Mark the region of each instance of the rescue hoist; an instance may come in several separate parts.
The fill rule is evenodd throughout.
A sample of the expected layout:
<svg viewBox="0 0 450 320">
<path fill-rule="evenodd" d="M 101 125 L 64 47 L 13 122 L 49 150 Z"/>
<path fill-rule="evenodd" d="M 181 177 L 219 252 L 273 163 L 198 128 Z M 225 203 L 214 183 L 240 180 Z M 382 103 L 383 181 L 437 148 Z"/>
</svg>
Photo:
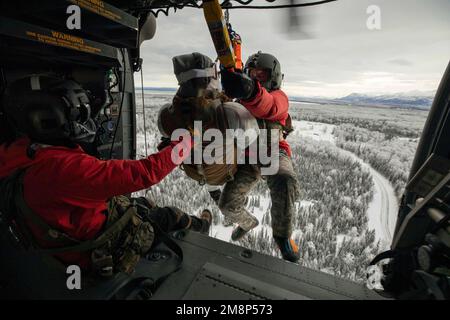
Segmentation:
<svg viewBox="0 0 450 320">
<path fill-rule="evenodd" d="M 226 69 L 238 70 L 242 71 L 243 67 L 241 54 L 242 50 L 242 40 L 239 34 L 238 34 L 233 30 L 229 21 L 229 13 L 227 8 L 225 16 L 220 5 L 219 0 L 203 0 L 203 9 L 204 15 L 220 62 Z"/>
</svg>

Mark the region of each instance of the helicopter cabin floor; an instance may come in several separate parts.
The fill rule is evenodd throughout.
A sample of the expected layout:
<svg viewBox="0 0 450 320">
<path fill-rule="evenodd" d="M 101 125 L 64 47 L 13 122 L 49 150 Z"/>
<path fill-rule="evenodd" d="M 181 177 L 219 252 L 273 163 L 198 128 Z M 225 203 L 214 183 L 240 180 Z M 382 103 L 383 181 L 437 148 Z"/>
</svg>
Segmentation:
<svg viewBox="0 0 450 320">
<path fill-rule="evenodd" d="M 331 275 L 300 266 L 277 258 L 262 254 L 216 239 L 192 232 L 188 233 L 180 232 L 174 235 L 181 239 L 177 241 L 184 253 L 184 259 L 182 268 L 167 278 L 154 294 L 153 299 L 191 299 L 196 300 L 225 299 L 292 299 L 296 300 L 313 299 L 351 299 L 362 300 L 385 299 L 373 291 L 369 290 L 363 285 Z"/>
</svg>

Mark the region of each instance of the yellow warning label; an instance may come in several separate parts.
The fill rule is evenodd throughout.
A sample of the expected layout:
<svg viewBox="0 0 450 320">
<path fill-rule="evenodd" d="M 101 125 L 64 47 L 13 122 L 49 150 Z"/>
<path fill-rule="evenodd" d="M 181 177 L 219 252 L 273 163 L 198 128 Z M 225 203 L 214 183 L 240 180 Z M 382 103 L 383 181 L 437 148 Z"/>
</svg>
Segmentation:
<svg viewBox="0 0 450 320">
<path fill-rule="evenodd" d="M 101 48 L 94 47 L 86 44 L 84 39 L 56 31 L 52 31 L 48 34 L 45 34 L 37 32 L 27 31 L 26 33 L 27 37 L 31 39 L 45 44 L 50 45 L 58 46 L 89 53 L 97 54 L 101 54 L 102 52 Z"/>
<path fill-rule="evenodd" d="M 105 8 L 105 4 L 104 1 L 96 0 L 71 0 L 69 1 L 76 5 L 80 7 L 95 13 L 111 20 L 116 21 L 120 21 L 122 20 L 122 16 L 112 11 Z"/>
</svg>

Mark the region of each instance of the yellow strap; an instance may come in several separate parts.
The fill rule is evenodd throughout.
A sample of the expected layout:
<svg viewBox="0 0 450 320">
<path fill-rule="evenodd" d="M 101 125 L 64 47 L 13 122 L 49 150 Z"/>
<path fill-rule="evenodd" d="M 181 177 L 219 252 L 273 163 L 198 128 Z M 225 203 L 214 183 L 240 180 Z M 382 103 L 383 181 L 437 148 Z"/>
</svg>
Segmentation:
<svg viewBox="0 0 450 320">
<path fill-rule="evenodd" d="M 203 0 L 203 10 L 206 21 L 217 53 L 220 61 L 222 65 L 226 68 L 234 68 L 236 63 L 235 55 L 234 52 L 228 31 L 227 25 L 225 21 L 221 6 L 220 5 L 219 0 Z"/>
</svg>

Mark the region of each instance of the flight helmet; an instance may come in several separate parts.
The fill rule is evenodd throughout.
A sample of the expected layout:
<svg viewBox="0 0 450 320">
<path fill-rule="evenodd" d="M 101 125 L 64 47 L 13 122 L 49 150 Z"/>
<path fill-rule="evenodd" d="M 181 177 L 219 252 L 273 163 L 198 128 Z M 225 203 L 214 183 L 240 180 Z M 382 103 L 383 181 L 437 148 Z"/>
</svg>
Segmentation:
<svg viewBox="0 0 450 320">
<path fill-rule="evenodd" d="M 76 143 L 86 142 L 90 143 L 95 139 L 96 131 L 95 123 L 91 118 L 91 109 L 89 95 L 79 84 L 72 80 L 65 80 L 57 77 L 44 75 L 32 75 L 15 81 L 7 88 L 3 99 L 4 109 L 7 117 L 17 131 L 28 136 L 33 142 L 55 145 L 65 144 L 69 142 Z"/>
<path fill-rule="evenodd" d="M 269 92 L 280 88 L 284 76 L 281 72 L 281 67 L 279 62 L 277 58 L 270 54 L 259 51 L 258 52 L 250 56 L 247 60 L 245 64 L 244 71 L 250 77 L 250 70 L 253 69 L 258 68 L 266 70 L 268 72 L 268 76 L 267 81 L 261 82 L 261 85 L 269 91 Z"/>
</svg>

